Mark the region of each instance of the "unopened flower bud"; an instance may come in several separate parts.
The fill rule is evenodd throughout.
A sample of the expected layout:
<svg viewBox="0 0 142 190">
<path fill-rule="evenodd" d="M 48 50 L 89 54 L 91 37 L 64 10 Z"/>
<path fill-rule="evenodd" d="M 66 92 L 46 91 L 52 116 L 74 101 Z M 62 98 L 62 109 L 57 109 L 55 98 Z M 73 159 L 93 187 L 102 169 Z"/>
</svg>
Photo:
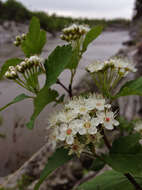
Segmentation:
<svg viewBox="0 0 142 190">
<path fill-rule="evenodd" d="M 20 65 L 17 65 L 16 68 L 17 71 L 23 73 L 24 72 L 24 68 Z"/>
<path fill-rule="evenodd" d="M 24 40 L 26 39 L 26 34 L 24 32 L 21 37 L 23 41 Z"/>
</svg>

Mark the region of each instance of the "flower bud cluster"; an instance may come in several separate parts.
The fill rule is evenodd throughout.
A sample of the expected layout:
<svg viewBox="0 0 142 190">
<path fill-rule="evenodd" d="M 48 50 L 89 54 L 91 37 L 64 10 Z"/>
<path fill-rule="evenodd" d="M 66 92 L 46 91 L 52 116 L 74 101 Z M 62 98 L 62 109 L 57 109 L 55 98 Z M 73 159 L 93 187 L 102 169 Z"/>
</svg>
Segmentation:
<svg viewBox="0 0 142 190">
<path fill-rule="evenodd" d="M 75 41 L 79 39 L 83 36 L 89 31 L 89 27 L 82 25 L 81 25 L 74 24 L 68 27 L 63 29 L 63 35 L 61 35 L 61 39 L 66 41 L 69 42 Z"/>
<path fill-rule="evenodd" d="M 91 73 L 95 73 L 101 71 L 103 71 L 109 68 L 111 68 L 117 73 L 122 76 L 122 77 L 127 75 L 130 72 L 136 72 L 137 70 L 133 64 L 131 62 L 126 59 L 118 58 L 112 58 L 103 62 L 96 61 L 89 65 L 86 69 Z"/>
<path fill-rule="evenodd" d="M 26 38 L 26 34 L 24 33 L 20 36 L 21 35 L 16 36 L 16 40 L 14 41 L 14 45 L 18 47 L 18 45 L 19 47 Z"/>
<path fill-rule="evenodd" d="M 91 142 L 94 146 L 95 145 L 100 142 L 101 136 L 101 130 L 104 128 L 110 130 L 112 130 L 114 127 L 119 125 L 119 121 L 115 120 L 115 115 L 111 110 L 111 105 L 106 103 L 105 99 L 100 95 L 93 93 L 95 94 L 91 94 L 84 96 L 74 97 L 71 101 L 64 105 L 64 106 L 63 110 L 55 114 L 50 118 L 49 123 L 50 127 L 53 129 L 52 133 L 50 137 L 54 146 L 58 142 L 63 142 L 65 146 L 66 146 L 70 149 L 70 153 L 74 152 L 78 154 L 80 154 Z"/>
<path fill-rule="evenodd" d="M 18 71 L 19 73 L 23 73 L 28 69 L 35 67 L 33 66 L 38 67 L 41 63 L 42 65 L 43 60 L 39 57 L 35 55 L 36 56 L 32 56 L 29 58 L 27 58 L 19 64 L 15 66 L 9 66 L 9 67 L 5 74 L 5 77 L 9 79 L 14 79 L 18 78 Z"/>
<path fill-rule="evenodd" d="M 9 79 L 16 79 L 18 77 L 17 70 L 14 66 L 9 66 L 9 67 L 5 74 L 5 77 Z"/>
</svg>

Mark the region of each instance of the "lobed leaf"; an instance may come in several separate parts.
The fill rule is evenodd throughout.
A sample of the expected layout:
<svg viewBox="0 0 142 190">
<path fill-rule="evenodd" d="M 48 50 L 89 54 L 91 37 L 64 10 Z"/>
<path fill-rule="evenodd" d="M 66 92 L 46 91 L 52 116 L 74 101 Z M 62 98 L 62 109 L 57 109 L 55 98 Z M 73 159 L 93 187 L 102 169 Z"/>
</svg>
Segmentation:
<svg viewBox="0 0 142 190">
<path fill-rule="evenodd" d="M 46 32 L 42 30 L 40 30 L 40 25 L 39 20 L 35 17 L 33 17 L 30 23 L 29 30 L 29 32 L 28 32 L 25 40 L 23 41 L 21 46 L 23 51 L 27 57 L 32 56 L 30 55 L 40 54 L 46 42 Z"/>
<path fill-rule="evenodd" d="M 48 162 L 45 167 L 41 174 L 40 178 L 36 185 L 35 184 L 34 190 L 38 190 L 41 184 L 45 181 L 49 174 L 59 167 L 66 163 L 67 162 L 72 159 L 72 158 L 73 157 L 68 155 L 68 151 L 62 148 L 58 149 L 57 150 L 53 155 L 51 158 L 49 158 Z"/>
<path fill-rule="evenodd" d="M 79 190 L 111 190 L 121 190 L 119 189 L 126 190 L 134 190 L 134 188 L 133 186 L 124 175 L 120 173 L 113 170 L 109 171 L 106 171 L 102 174 L 87 182 L 81 185 L 80 184 Z M 142 177 L 140 176 L 134 176 L 136 181 L 141 185 L 142 185 Z"/>
<path fill-rule="evenodd" d="M 123 85 L 118 93 L 113 97 L 114 99 L 118 98 L 122 96 L 137 95 L 142 96 L 142 77 L 138 78 L 136 80 L 132 80 Z"/>
<path fill-rule="evenodd" d="M 49 89 L 49 88 L 45 86 L 46 87 L 43 87 L 37 95 L 37 96 L 34 100 L 34 111 L 29 122 L 28 121 L 27 126 L 30 130 L 31 129 L 34 127 L 35 118 L 36 119 L 40 113 L 45 107 L 48 104 L 54 101 L 58 95 L 57 91 Z"/>
<path fill-rule="evenodd" d="M 102 33 L 103 27 L 101 26 L 96 26 L 94 27 L 87 33 L 85 38 L 83 44 L 82 52 L 85 52 L 87 49 L 88 45 L 92 42 Z"/>
<path fill-rule="evenodd" d="M 135 134 L 127 136 L 123 137 L 118 138 L 120 139 L 115 140 L 110 151 L 109 155 L 105 156 L 104 157 L 105 160 L 108 165 L 109 165 L 118 172 L 127 173 L 138 174 L 136 175 L 142 174 L 142 166 L 141 162 L 142 158 L 142 147 L 139 143 L 140 138 L 141 138 L 139 134 Z"/>
<path fill-rule="evenodd" d="M 31 98 L 31 97 L 24 94 L 22 94 L 18 95 L 15 99 L 14 97 L 14 100 L 13 100 L 9 103 L 3 107 L 1 109 L 0 107 L 0 111 L 4 110 L 5 109 L 9 106 L 16 103 L 21 101 L 25 99 Z"/>
<path fill-rule="evenodd" d="M 61 73 L 67 66 L 70 62 L 72 55 L 72 49 L 70 45 L 65 45 L 67 46 L 63 45 L 65 46 L 57 46 L 54 51 L 50 54 L 47 60 L 46 59 L 44 66 L 45 64 L 46 74 L 46 86 L 49 87 L 53 84 L 56 83 L 58 77 Z"/>
<path fill-rule="evenodd" d="M 79 61 L 79 50 L 80 49 L 76 48 L 72 51 L 72 56 L 69 63 L 66 68 L 70 69 L 73 70 L 71 69 L 76 69 L 77 65 L 78 67 Z"/>
</svg>

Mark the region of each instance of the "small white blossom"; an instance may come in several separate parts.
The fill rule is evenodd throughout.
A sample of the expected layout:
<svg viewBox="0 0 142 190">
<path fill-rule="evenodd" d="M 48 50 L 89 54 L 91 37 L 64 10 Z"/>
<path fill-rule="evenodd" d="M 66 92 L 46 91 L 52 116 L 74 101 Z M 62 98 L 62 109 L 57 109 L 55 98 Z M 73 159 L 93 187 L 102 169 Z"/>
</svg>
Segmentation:
<svg viewBox="0 0 142 190">
<path fill-rule="evenodd" d="M 136 122 L 134 129 L 136 131 L 142 133 L 142 121 L 137 121 L 139 122 Z"/>
<path fill-rule="evenodd" d="M 96 62 L 91 63 L 93 64 L 88 65 L 87 69 L 86 67 L 87 71 L 89 71 L 91 73 L 97 72 L 103 69 L 105 65 L 104 62 L 94 61 Z"/>
<path fill-rule="evenodd" d="M 106 129 L 111 130 L 115 127 L 113 126 L 118 126 L 119 124 L 119 122 L 113 118 L 115 117 L 113 112 L 111 111 L 107 111 L 105 112 L 98 112 L 97 115 L 100 120 L 100 123 L 102 123 Z"/>
<path fill-rule="evenodd" d="M 94 118 L 90 119 L 92 118 L 88 115 L 87 115 L 83 117 L 81 121 L 80 119 L 80 123 L 79 130 L 78 131 L 80 135 L 89 134 L 96 134 L 97 132 L 97 128 L 96 128 L 100 122 L 99 122 L 98 118 Z"/>
<path fill-rule="evenodd" d="M 64 110 L 60 112 L 57 117 L 58 117 L 58 121 L 64 123 L 68 123 L 73 120 L 76 116 L 76 114 L 72 111 L 68 111 Z"/>
<path fill-rule="evenodd" d="M 66 104 L 64 105 L 63 110 L 55 114 L 53 115 L 55 116 L 50 117 L 49 122 L 50 127 L 51 127 L 56 130 L 53 134 L 53 136 L 57 142 L 62 142 L 65 146 L 70 148 L 70 153 L 71 153 L 75 152 L 78 156 L 89 143 L 92 143 L 97 145 L 100 140 L 101 137 L 100 132 L 101 128 L 104 127 L 107 129 L 113 129 L 113 126 L 117 126 L 119 124 L 117 120 L 115 120 L 115 116 L 113 112 L 111 111 L 110 110 L 111 106 L 110 104 L 106 104 L 106 102 L 102 95 L 97 94 L 93 93 L 94 94 L 90 94 L 83 96 L 75 97 Z"/>
<path fill-rule="evenodd" d="M 58 136 L 58 139 L 62 141 L 64 141 L 68 144 L 70 145 L 73 144 L 74 140 L 74 137 L 77 132 L 75 128 L 76 127 L 74 127 L 71 125 L 68 126 L 67 124 L 62 124 L 60 127 L 60 132 Z"/>
</svg>

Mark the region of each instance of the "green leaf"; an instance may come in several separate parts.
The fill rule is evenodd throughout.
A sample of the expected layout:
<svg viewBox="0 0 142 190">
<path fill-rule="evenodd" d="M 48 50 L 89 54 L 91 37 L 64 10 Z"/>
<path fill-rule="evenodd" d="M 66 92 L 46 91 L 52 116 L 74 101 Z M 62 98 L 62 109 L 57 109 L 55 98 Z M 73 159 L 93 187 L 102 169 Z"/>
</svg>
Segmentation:
<svg viewBox="0 0 142 190">
<path fill-rule="evenodd" d="M 1 138 L 5 139 L 6 137 L 6 135 L 5 134 L 1 134 L 0 132 L 0 138 Z"/>
<path fill-rule="evenodd" d="M 134 128 L 134 121 L 129 121 L 125 119 L 125 118 L 121 116 L 121 117 L 118 118 L 119 122 L 119 128 L 122 133 L 126 132 L 130 134 L 131 133 L 133 132 Z"/>
<path fill-rule="evenodd" d="M 49 89 L 50 88 L 44 87 L 43 87 L 37 95 L 37 96 L 34 100 L 34 112 L 31 117 L 30 121 L 27 123 L 27 127 L 30 129 L 31 129 L 35 126 L 34 125 L 35 120 L 40 113 L 45 107 L 48 104 L 54 101 L 58 95 L 57 91 Z"/>
<path fill-rule="evenodd" d="M 101 160 L 98 158 L 96 158 L 93 162 L 90 169 L 94 171 L 98 171 L 102 169 L 105 165 L 105 162 Z"/>
<path fill-rule="evenodd" d="M 87 49 L 88 45 L 92 42 L 101 34 L 103 29 L 102 26 L 96 26 L 94 27 L 87 33 L 83 43 L 83 47 L 82 52 L 85 52 Z"/>
<path fill-rule="evenodd" d="M 22 59 L 17 58 L 14 58 L 7 60 L 3 65 L 0 71 L 0 80 L 4 75 L 7 70 L 8 70 L 9 66 L 15 66 L 21 63 L 19 62 L 22 62 Z"/>
<path fill-rule="evenodd" d="M 142 77 L 139 78 L 135 80 L 132 80 L 128 82 L 122 86 L 119 92 L 113 97 L 114 99 L 118 98 L 122 96 L 137 95 L 142 96 Z"/>
<path fill-rule="evenodd" d="M 134 190 L 134 188 L 133 186 L 124 175 L 113 170 L 109 171 L 106 171 L 102 174 L 87 182 L 81 185 L 80 184 L 79 190 Z M 142 185 L 142 177 L 134 176 L 136 181 L 141 185 Z"/>
<path fill-rule="evenodd" d="M 105 160 L 107 164 L 111 166 L 114 169 L 119 172 L 126 173 L 138 174 L 142 174 L 142 166 L 141 162 L 142 158 L 142 146 L 139 144 L 140 136 L 139 134 L 134 134 L 132 135 L 127 136 L 123 137 L 118 138 L 120 139 L 115 140 L 110 151 L 109 155 L 105 156 L 104 157 Z"/>
<path fill-rule="evenodd" d="M 72 49 L 70 45 L 65 45 L 67 46 L 63 45 L 65 46 L 57 46 L 54 51 L 50 54 L 47 60 L 46 59 L 44 66 L 45 64 L 46 74 L 46 86 L 49 87 L 53 84 L 56 83 L 57 79 L 60 74 L 67 66 L 70 62 L 72 55 Z"/>
<path fill-rule="evenodd" d="M 40 30 L 40 25 L 39 20 L 35 17 L 33 17 L 30 23 L 29 30 L 28 34 L 27 32 L 26 40 L 23 41 L 21 46 L 23 51 L 27 57 L 32 56 L 30 55 L 40 54 L 46 42 L 46 32 L 42 30 Z"/>
<path fill-rule="evenodd" d="M 71 69 L 71 70 L 76 68 L 78 66 L 79 60 L 79 53 L 78 48 L 74 49 L 72 52 L 72 56 L 69 63 L 66 68 Z"/>
<path fill-rule="evenodd" d="M 51 174 L 52 171 L 53 173 L 53 171 L 67 162 L 72 159 L 72 158 L 73 157 L 68 155 L 68 151 L 62 148 L 58 149 L 57 150 L 53 155 L 51 158 L 49 158 L 48 162 L 45 167 L 41 174 L 40 178 L 37 184 L 35 185 L 34 190 L 38 190 L 41 184 L 45 181 L 49 174 Z"/>
<path fill-rule="evenodd" d="M 3 107 L 1 109 L 0 107 L 0 111 L 1 111 L 5 109 L 9 106 L 16 103 L 28 98 L 32 98 L 31 97 L 24 94 L 22 94 L 18 95 L 15 99 L 14 97 L 14 100 L 13 100 L 9 103 Z"/>
</svg>

